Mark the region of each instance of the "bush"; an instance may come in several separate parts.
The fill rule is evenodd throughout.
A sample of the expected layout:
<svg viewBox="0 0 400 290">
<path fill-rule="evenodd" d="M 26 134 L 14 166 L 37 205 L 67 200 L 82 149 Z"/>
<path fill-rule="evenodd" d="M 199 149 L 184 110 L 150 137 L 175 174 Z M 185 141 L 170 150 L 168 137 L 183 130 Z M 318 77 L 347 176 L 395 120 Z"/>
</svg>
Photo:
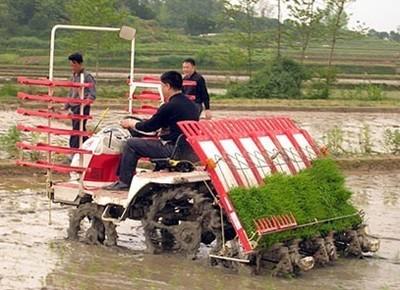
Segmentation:
<svg viewBox="0 0 400 290">
<path fill-rule="evenodd" d="M 373 101 L 380 101 L 384 99 L 385 97 L 385 93 L 381 85 L 378 85 L 369 83 L 366 87 L 367 99 Z"/>
<path fill-rule="evenodd" d="M 195 56 L 196 64 L 203 67 L 208 66 L 206 67 L 214 66 L 215 64 L 215 59 L 214 61 L 215 53 L 212 52 L 214 51 L 207 50 L 203 48 L 197 52 Z"/>
<path fill-rule="evenodd" d="M 335 68 L 319 68 L 314 71 L 313 79 L 309 87 L 306 91 L 306 97 L 310 99 L 325 99 L 329 98 L 331 91 L 333 85 L 336 81 L 337 72 Z"/>
<path fill-rule="evenodd" d="M 5 44 L 7 46 L 11 48 L 26 48 L 24 49 L 31 48 L 48 48 L 49 45 L 48 40 L 42 40 L 36 37 L 33 37 L 21 36 L 19 37 L 13 37 L 8 40 Z"/>
<path fill-rule="evenodd" d="M 357 211 L 349 202 L 352 193 L 345 188 L 345 179 L 332 159 L 321 159 L 313 161 L 313 166 L 300 172 L 294 176 L 279 174 L 274 174 L 265 179 L 265 185 L 261 187 L 248 189 L 238 188 L 231 191 L 230 196 L 242 223 L 248 234 L 255 232 L 254 220 L 259 218 L 292 213 L 295 217 L 298 225 L 306 224 L 310 222 L 355 214 L 354 216 L 315 225 L 268 235 L 263 237 L 261 245 L 268 247 L 275 243 L 297 238 L 308 238 L 334 230 L 341 231 L 351 228 L 361 223 L 361 218 L 357 215 Z"/>
<path fill-rule="evenodd" d="M 228 90 L 227 94 L 232 97 L 249 98 L 273 98 L 284 99 L 301 98 L 302 94 L 301 90 L 303 81 L 309 79 L 309 75 L 302 65 L 290 59 L 282 58 L 275 59 L 263 69 L 256 73 L 254 77 L 246 84 L 237 85 L 237 84 L 231 86 Z"/>
</svg>

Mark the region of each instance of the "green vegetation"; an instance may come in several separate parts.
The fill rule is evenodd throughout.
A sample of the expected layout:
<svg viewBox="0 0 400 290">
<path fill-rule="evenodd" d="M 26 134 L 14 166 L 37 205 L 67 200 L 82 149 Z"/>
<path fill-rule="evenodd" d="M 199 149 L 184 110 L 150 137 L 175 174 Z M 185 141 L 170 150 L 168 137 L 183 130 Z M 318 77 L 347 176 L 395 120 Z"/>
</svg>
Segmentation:
<svg viewBox="0 0 400 290">
<path fill-rule="evenodd" d="M 398 129 L 393 130 L 389 129 L 386 129 L 384 133 L 384 144 L 388 152 L 395 155 L 400 154 L 400 130 Z"/>
<path fill-rule="evenodd" d="M 386 98 L 386 93 L 384 90 L 382 85 L 375 85 L 370 83 L 368 84 L 355 86 L 354 90 L 349 90 L 345 93 L 345 97 L 356 100 L 376 101 L 380 101 Z"/>
<path fill-rule="evenodd" d="M 349 16 L 339 6 L 349 0 L 328 0 L 320 1 L 323 5 L 314 5 L 315 0 L 301 1 L 279 1 L 282 7 L 287 6 L 292 18 L 279 21 L 273 7 L 278 1 L 243 0 L 232 2 L 221 0 L 111 0 L 73 0 L 69 1 L 53 0 L 27 1 L 7 0 L 0 2 L 0 20 L 3 25 L 0 29 L 0 63 L 6 68 L 17 65 L 30 66 L 48 66 L 49 30 L 56 23 L 108 26 L 128 25 L 137 28 L 135 67 L 160 70 L 179 69 L 182 59 L 193 56 L 198 62 L 200 71 L 230 75 L 249 75 L 254 76 L 240 95 L 246 97 L 287 97 L 296 91 L 300 93 L 292 98 L 324 99 L 333 97 L 335 88 L 344 85 L 334 82 L 344 74 L 361 75 L 367 74 L 390 77 L 400 71 L 398 52 L 400 45 L 400 34 L 394 31 L 385 34 L 375 31 L 349 31 L 346 27 Z M 105 33 L 60 31 L 57 35 L 55 63 L 57 76 L 59 67 L 68 68 L 66 56 L 77 49 L 85 55 L 86 66 L 92 71 L 116 68 L 128 71 L 130 43 L 117 40 L 117 36 Z M 260 95 L 258 85 L 252 90 L 254 84 L 260 81 L 259 75 L 269 68 L 277 55 L 279 41 L 279 55 L 284 58 L 299 61 L 312 80 L 304 85 L 304 89 L 287 91 L 288 87 L 279 88 L 286 78 L 282 75 L 272 80 L 274 92 Z M 367 95 L 356 90 L 354 98 L 373 101 L 384 99 L 387 88 L 370 85 Z M 227 86 L 221 82 L 217 85 Z"/>
<path fill-rule="evenodd" d="M 15 98 L 16 94 L 17 96 L 18 89 L 16 85 L 10 84 L 5 84 L 2 86 L 0 86 L 0 99 L 2 99 L 5 97 L 11 97 Z"/>
<path fill-rule="evenodd" d="M 21 131 L 17 130 L 16 126 L 12 126 L 6 133 L 0 135 L 0 145 L 3 151 L 7 152 L 11 157 L 15 157 L 17 156 L 19 151 L 15 144 L 20 141 L 21 141 Z"/>
<path fill-rule="evenodd" d="M 324 139 L 325 139 L 324 142 L 329 150 L 330 153 L 334 156 L 338 156 L 343 154 L 347 152 L 343 149 L 344 135 L 343 130 L 337 126 L 334 127 L 334 128 L 328 131 Z"/>
<path fill-rule="evenodd" d="M 227 94 L 232 97 L 263 98 L 289 99 L 294 98 L 302 98 L 302 83 L 309 78 L 304 68 L 299 64 L 292 60 L 281 58 L 275 58 L 272 62 L 259 72 L 245 85 L 235 85 L 229 90 Z"/>
<path fill-rule="evenodd" d="M 255 232 L 254 219 L 292 213 L 295 217 L 298 224 L 300 225 L 312 222 L 316 219 L 320 220 L 355 214 L 357 211 L 350 203 L 351 192 L 345 188 L 345 182 L 344 177 L 337 167 L 334 161 L 330 159 L 320 159 L 314 161 L 312 167 L 304 170 L 293 176 L 274 174 L 265 179 L 265 186 L 250 189 L 236 188 L 229 193 L 242 224 L 248 233 Z M 295 238 L 306 238 L 326 233 L 332 230 L 341 231 L 357 225 L 361 222 L 361 218 L 357 215 L 351 217 L 311 226 L 265 236 L 261 243 L 267 247 L 277 242 Z"/>
<path fill-rule="evenodd" d="M 359 141 L 361 152 L 359 153 L 367 155 L 372 153 L 373 151 L 372 149 L 371 134 L 369 126 L 364 124 L 364 125 L 360 132 L 359 137 Z"/>
</svg>

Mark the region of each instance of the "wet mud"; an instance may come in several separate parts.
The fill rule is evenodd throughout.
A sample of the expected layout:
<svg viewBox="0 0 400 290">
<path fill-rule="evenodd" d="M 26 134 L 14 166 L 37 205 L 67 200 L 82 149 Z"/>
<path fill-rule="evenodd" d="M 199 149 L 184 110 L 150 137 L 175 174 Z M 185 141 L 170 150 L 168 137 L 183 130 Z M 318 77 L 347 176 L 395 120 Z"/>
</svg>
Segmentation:
<svg viewBox="0 0 400 290">
<path fill-rule="evenodd" d="M 349 113 L 331 112 L 298 112 L 282 111 L 276 112 L 254 111 L 215 111 L 213 114 L 215 118 L 232 118 L 276 116 L 286 116 L 291 118 L 297 122 L 301 128 L 306 129 L 319 144 L 326 144 L 328 141 L 327 135 L 338 128 L 340 132 L 336 138 L 343 139 L 341 146 L 343 147 L 344 151 L 350 154 L 357 154 L 362 153 L 364 147 L 369 145 L 372 153 L 388 153 L 388 149 L 385 145 L 385 140 L 384 136 L 387 129 L 393 131 L 400 128 L 400 113 L 359 113 L 353 112 Z M 11 110 L 1 112 L 0 121 L 3 125 L 0 129 L 0 134 L 5 133 L 12 126 L 18 123 L 33 125 L 47 125 L 44 121 L 39 118 L 33 118 L 26 116 L 22 116 Z M 103 110 L 92 110 L 93 119 L 88 124 L 88 128 L 103 127 L 112 124 L 117 124 L 127 113 L 120 110 L 111 110 L 105 115 Z M 68 146 L 68 138 L 64 136 L 55 136 L 54 140 L 58 145 Z M 53 121 L 53 127 L 66 129 L 70 128 L 70 124 L 66 122 Z M 7 158 L 7 154 L 0 149 L 0 159 Z M 33 138 L 30 133 L 23 133 L 25 139 Z M 365 138 L 366 130 L 369 137 Z"/>
<path fill-rule="evenodd" d="M 49 225 L 49 204 L 44 192 L 44 181 L 41 175 L 32 177 L 32 171 L 25 175 L 25 170 L 17 171 L 1 172 L 0 185 L 0 289 L 300 289 L 400 289 L 400 182 L 400 170 L 347 172 L 347 183 L 354 193 L 353 202 L 360 208 L 364 208 L 371 233 L 386 238 L 381 240 L 381 249 L 377 254 L 365 259 L 341 259 L 333 266 L 318 268 L 306 273 L 295 279 L 280 279 L 267 276 L 251 276 L 244 274 L 233 274 L 221 269 L 209 267 L 205 256 L 206 248 L 202 248 L 202 254 L 200 259 L 192 261 L 169 255 L 148 255 L 143 252 L 145 247 L 142 228 L 139 222 L 131 221 L 125 222 L 118 227 L 119 241 L 119 248 L 108 248 L 100 246 L 90 246 L 65 240 L 70 208 L 65 206 L 52 205 L 51 216 L 52 225 Z M 382 136 L 385 129 L 399 129 L 400 114 L 390 113 L 277 112 L 265 112 L 215 111 L 213 115 L 217 118 L 254 117 L 280 115 L 291 117 L 310 133 L 319 143 L 323 143 L 326 133 L 336 127 L 342 128 L 344 135 L 344 147 L 350 151 L 360 151 L 359 137 L 360 131 L 367 124 L 370 132 L 373 151 L 381 153 L 385 152 Z M 12 111 L 3 111 L 0 118 L 3 125 L 0 134 L 5 132 L 18 122 L 34 125 L 44 124 L 42 120 L 21 116 Z M 111 111 L 101 123 L 101 127 L 117 123 L 126 113 Z M 90 123 L 94 128 L 103 111 L 93 110 L 94 119 Z M 59 145 L 67 145 L 67 137 L 56 137 Z M 69 123 L 58 123 L 54 125 L 61 128 L 69 128 Z M 0 159 L 8 158 L 6 152 L 0 152 Z"/>
<path fill-rule="evenodd" d="M 208 250 L 203 246 L 199 259 L 192 261 L 171 255 L 149 255 L 144 253 L 145 247 L 142 228 L 139 222 L 133 221 L 124 222 L 117 228 L 119 235 L 119 245 L 116 249 L 102 246 L 91 246 L 65 240 L 68 223 L 69 206 L 52 205 L 51 218 L 52 222 L 49 226 L 48 200 L 43 192 L 44 186 L 38 178 L 9 176 L 0 181 L 0 255 L 0 289 L 321 289 L 400 289 L 400 240 L 400 228 L 398 224 L 400 217 L 400 171 L 365 172 L 364 172 L 346 172 L 348 186 L 354 192 L 353 201 L 358 207 L 364 209 L 371 233 L 383 237 L 380 251 L 373 256 L 362 259 L 342 258 L 332 266 L 320 267 L 303 274 L 297 278 L 274 278 L 269 275 L 253 276 L 245 273 L 235 274 L 223 269 L 210 267 L 205 254 Z"/>
</svg>

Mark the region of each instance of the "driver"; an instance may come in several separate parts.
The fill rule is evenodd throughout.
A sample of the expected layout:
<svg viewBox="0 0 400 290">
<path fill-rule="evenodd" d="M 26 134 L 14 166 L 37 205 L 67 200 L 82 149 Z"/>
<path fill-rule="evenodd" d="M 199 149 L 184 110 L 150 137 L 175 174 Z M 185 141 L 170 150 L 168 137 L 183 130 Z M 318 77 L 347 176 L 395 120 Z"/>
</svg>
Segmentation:
<svg viewBox="0 0 400 290">
<path fill-rule="evenodd" d="M 182 133 L 176 122 L 187 120 L 198 120 L 198 110 L 195 104 L 182 93 L 182 78 L 181 74 L 175 71 L 169 71 L 162 74 L 161 81 L 162 92 L 166 101 L 151 118 L 145 121 L 137 122 L 137 120 L 131 118 L 123 119 L 120 124 L 123 128 L 141 132 L 153 132 L 162 129 L 159 138 L 142 138 L 134 137 L 129 139 L 124 147 L 117 174 L 120 180 L 104 188 L 111 190 L 128 190 L 133 177 L 134 176 L 138 161 L 141 157 L 158 158 L 166 158 L 171 156 L 177 139 Z"/>
</svg>

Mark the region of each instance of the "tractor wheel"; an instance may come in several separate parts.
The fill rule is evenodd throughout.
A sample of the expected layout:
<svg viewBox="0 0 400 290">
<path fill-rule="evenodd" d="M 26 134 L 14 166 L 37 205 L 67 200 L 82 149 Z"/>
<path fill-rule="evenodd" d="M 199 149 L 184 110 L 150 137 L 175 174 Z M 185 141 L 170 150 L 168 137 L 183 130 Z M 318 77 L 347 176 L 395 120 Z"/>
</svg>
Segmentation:
<svg viewBox="0 0 400 290">
<path fill-rule="evenodd" d="M 145 240 L 148 252 L 154 254 L 169 251 L 180 253 L 191 259 L 195 258 L 201 242 L 209 243 L 216 239 L 216 247 L 221 246 L 221 226 L 219 214 L 219 210 L 214 206 L 212 200 L 196 190 L 185 186 L 181 186 L 159 192 L 152 197 L 152 203 L 149 207 L 142 221 L 145 236 Z"/>
<path fill-rule="evenodd" d="M 104 210 L 104 206 L 99 205 L 94 203 L 85 203 L 80 205 L 75 209 L 71 212 L 68 233 L 68 239 L 73 240 L 79 240 L 89 244 L 104 244 L 107 246 L 115 246 L 117 241 L 117 237 L 116 226 L 111 222 L 106 222 L 102 220 L 102 214 Z M 82 229 L 81 226 L 85 221 L 89 224 L 85 228 L 87 229 Z"/>
</svg>

